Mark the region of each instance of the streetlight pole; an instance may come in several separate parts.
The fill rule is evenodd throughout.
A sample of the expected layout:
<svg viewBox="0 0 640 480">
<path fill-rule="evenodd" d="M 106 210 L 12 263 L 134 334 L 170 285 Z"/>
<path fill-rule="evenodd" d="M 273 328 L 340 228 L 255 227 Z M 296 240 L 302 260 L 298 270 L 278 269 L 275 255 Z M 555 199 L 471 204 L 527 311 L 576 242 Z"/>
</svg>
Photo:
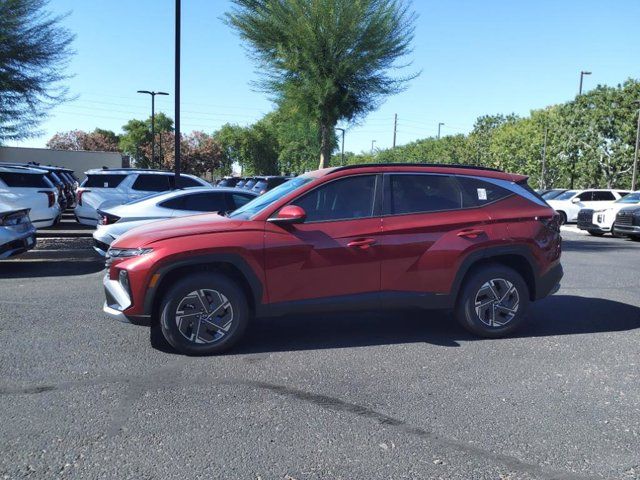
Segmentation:
<svg viewBox="0 0 640 480">
<path fill-rule="evenodd" d="M 142 90 L 138 90 L 137 93 L 146 94 L 150 95 L 152 100 L 151 105 L 151 124 L 152 146 L 152 164 L 156 161 L 155 151 L 155 95 L 170 95 L 165 92 L 161 92 Z"/>
<path fill-rule="evenodd" d="M 635 148 L 632 178 L 631 188 L 634 192 L 636 190 L 637 182 L 638 158 L 639 151 L 640 145 L 640 101 L 636 101 L 635 104 L 639 106 L 638 110 L 638 114 L 637 127 Z"/>
<path fill-rule="evenodd" d="M 441 122 L 439 123 L 438 124 L 438 130 L 437 139 L 440 139 L 441 137 L 441 126 L 444 126 L 445 124 Z"/>
<path fill-rule="evenodd" d="M 583 83 L 583 77 L 586 75 L 590 75 L 593 73 L 589 71 L 581 71 L 580 73 L 579 92 L 578 96 L 582 95 Z"/>
<path fill-rule="evenodd" d="M 546 189 L 546 183 L 545 179 L 546 173 L 546 155 L 547 145 L 548 127 L 545 126 L 544 135 L 544 140 L 542 154 L 542 169 L 540 183 L 540 189 Z"/>
<path fill-rule="evenodd" d="M 180 58 L 181 36 L 181 0 L 176 0 L 175 5 L 175 91 L 174 117 L 175 125 L 175 141 L 174 145 L 175 157 L 175 187 L 177 188 L 179 184 L 180 171 L 181 167 L 181 153 L 180 149 L 181 143 L 180 120 Z"/>
<path fill-rule="evenodd" d="M 372 140 L 371 145 L 371 155 L 373 155 L 374 151 L 374 145 L 376 142 L 376 140 Z"/>
<path fill-rule="evenodd" d="M 336 130 L 341 131 L 342 136 L 341 149 L 341 162 L 343 166 L 344 164 L 344 151 L 345 133 L 345 129 L 343 128 L 336 127 Z"/>
</svg>

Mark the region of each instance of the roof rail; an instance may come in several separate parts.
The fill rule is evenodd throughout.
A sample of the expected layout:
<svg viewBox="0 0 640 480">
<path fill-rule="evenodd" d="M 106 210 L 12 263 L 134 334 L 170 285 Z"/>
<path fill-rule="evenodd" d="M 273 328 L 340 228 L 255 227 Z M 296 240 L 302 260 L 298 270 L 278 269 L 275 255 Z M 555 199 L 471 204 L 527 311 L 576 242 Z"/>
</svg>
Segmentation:
<svg viewBox="0 0 640 480">
<path fill-rule="evenodd" d="M 391 163 L 370 163 L 351 165 L 337 167 L 331 172 L 353 169 L 371 167 L 392 167 L 396 166 L 407 167 L 430 167 L 453 168 L 502 172 L 504 171 L 502 170 L 494 168 L 470 165 L 456 164 L 432 163 L 418 163 L 414 162 L 398 163 L 393 162 Z"/>
</svg>

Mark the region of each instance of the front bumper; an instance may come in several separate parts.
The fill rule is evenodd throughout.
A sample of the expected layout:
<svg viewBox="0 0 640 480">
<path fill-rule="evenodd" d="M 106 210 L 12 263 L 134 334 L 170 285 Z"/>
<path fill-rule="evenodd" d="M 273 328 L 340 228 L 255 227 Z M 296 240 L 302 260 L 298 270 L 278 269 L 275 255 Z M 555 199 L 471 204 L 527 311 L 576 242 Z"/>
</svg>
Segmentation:
<svg viewBox="0 0 640 480">
<path fill-rule="evenodd" d="M 131 299 L 128 293 L 117 280 L 110 279 L 107 273 L 103 279 L 103 283 L 106 299 L 103 308 L 103 312 L 113 319 L 125 323 L 129 323 L 137 325 L 150 326 L 150 316 L 129 316 L 123 312 L 132 305 Z"/>
<path fill-rule="evenodd" d="M 613 228 L 615 233 L 636 235 L 636 234 L 640 235 L 640 226 L 630 225 L 619 225 L 615 224 Z"/>
</svg>

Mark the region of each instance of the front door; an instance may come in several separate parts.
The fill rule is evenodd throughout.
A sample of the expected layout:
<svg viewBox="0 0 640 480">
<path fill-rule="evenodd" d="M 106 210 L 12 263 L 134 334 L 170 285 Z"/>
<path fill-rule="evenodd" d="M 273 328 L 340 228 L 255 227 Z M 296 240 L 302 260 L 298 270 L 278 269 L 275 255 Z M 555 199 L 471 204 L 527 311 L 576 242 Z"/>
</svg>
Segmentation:
<svg viewBox="0 0 640 480">
<path fill-rule="evenodd" d="M 328 182 L 306 193 L 291 203 L 304 209 L 307 216 L 304 223 L 289 225 L 274 224 L 267 222 L 265 236 L 265 265 L 269 303 L 308 301 L 348 302 L 353 301 L 377 301 L 380 284 L 380 269 L 379 244 L 381 229 L 381 220 L 376 203 L 376 188 L 381 188 L 381 175 L 355 175 Z"/>
</svg>

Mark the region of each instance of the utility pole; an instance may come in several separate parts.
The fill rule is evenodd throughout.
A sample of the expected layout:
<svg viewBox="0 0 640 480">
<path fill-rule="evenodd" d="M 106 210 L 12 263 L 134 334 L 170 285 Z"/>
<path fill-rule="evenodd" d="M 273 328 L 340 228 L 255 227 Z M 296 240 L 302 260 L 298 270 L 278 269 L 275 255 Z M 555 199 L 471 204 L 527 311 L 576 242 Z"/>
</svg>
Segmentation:
<svg viewBox="0 0 640 480">
<path fill-rule="evenodd" d="M 146 94 L 150 95 L 152 100 L 151 105 L 151 125 L 152 147 L 152 164 L 154 164 L 156 160 L 155 149 L 155 95 L 170 95 L 165 92 L 161 92 L 142 90 L 138 90 L 137 93 Z"/>
<path fill-rule="evenodd" d="M 397 127 L 397 118 L 398 120 L 397 112 L 394 116 L 394 121 L 393 140 L 393 148 L 397 147 L 396 146 Z"/>
<path fill-rule="evenodd" d="M 175 142 L 174 146 L 175 156 L 175 187 L 177 188 L 179 184 L 179 180 L 181 165 L 181 155 L 180 146 L 181 142 L 180 123 L 180 51 L 181 29 L 181 0 L 176 0 L 175 3 L 175 88 L 175 104 L 174 108 L 175 130 Z"/>
<path fill-rule="evenodd" d="M 578 94 L 579 96 L 582 95 L 583 83 L 583 77 L 586 75 L 590 75 L 593 73 L 589 71 L 581 71 L 580 74 L 579 92 Z"/>
<path fill-rule="evenodd" d="M 639 151 L 640 145 L 640 101 L 636 101 L 635 104 L 639 106 L 638 112 L 638 116 L 636 138 L 633 168 L 631 188 L 634 192 L 636 190 L 637 182 L 638 158 Z"/>
<path fill-rule="evenodd" d="M 341 164 L 344 165 L 344 149 L 345 133 L 345 129 L 343 128 L 336 127 L 336 131 L 337 130 L 341 131 L 342 136 L 341 149 Z"/>
<path fill-rule="evenodd" d="M 548 128 L 549 127 L 545 126 L 544 135 L 544 139 L 542 153 L 542 169 L 540 181 L 540 189 L 546 189 L 546 183 L 545 179 L 546 173 L 546 152 L 547 144 Z"/>
<path fill-rule="evenodd" d="M 371 145 L 371 155 L 375 154 L 374 153 L 374 145 L 376 142 L 376 140 L 372 140 Z"/>
<path fill-rule="evenodd" d="M 441 126 L 444 126 L 445 124 L 441 122 L 439 123 L 438 124 L 438 130 L 437 139 L 440 139 L 441 137 Z"/>
</svg>

